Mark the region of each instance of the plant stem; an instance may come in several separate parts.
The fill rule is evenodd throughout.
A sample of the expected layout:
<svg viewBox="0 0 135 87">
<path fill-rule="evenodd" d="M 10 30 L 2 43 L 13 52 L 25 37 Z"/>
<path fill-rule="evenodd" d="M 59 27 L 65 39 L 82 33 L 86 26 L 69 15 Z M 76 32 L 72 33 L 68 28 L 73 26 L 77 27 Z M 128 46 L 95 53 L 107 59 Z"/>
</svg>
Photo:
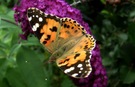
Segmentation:
<svg viewBox="0 0 135 87">
<path fill-rule="evenodd" d="M 15 25 L 18 26 L 16 23 L 6 19 L 1 18 L 1 20 L 2 20 Z"/>
</svg>

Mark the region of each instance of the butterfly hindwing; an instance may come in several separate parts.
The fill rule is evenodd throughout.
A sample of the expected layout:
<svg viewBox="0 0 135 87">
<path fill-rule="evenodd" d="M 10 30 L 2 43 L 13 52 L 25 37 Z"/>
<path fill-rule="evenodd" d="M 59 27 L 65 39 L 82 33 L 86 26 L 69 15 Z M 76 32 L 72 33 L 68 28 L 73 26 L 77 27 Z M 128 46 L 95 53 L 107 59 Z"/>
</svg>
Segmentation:
<svg viewBox="0 0 135 87">
<path fill-rule="evenodd" d="M 95 41 L 93 37 L 88 35 L 85 35 L 81 37 L 79 41 L 77 41 L 76 45 L 73 47 L 68 51 L 64 53 L 61 57 L 56 60 L 56 62 L 58 66 L 59 67 L 60 67 L 62 71 L 70 76 L 74 77 L 75 78 L 83 78 L 88 76 L 92 70 L 90 63 L 90 59 L 92 54 L 91 53 L 92 49 L 93 50 L 95 46 Z M 67 47 L 66 45 L 65 47 Z M 60 53 L 59 51 L 58 53 Z"/>
<path fill-rule="evenodd" d="M 64 58 L 60 58 L 56 60 L 58 67 L 60 67 L 61 70 L 66 74 L 67 74 L 72 77 L 77 78 L 82 78 L 89 77 L 87 76 L 91 73 L 92 69 L 90 63 L 90 59 L 91 55 L 90 51 L 79 51 L 81 52 L 77 52 L 73 54 L 69 55 Z"/>
<path fill-rule="evenodd" d="M 65 73 L 72 77 L 77 78 L 83 78 L 88 77 L 92 70 L 90 63 L 90 59 L 92 55 L 92 51 L 94 48 L 96 44 L 95 45 L 95 40 L 91 35 L 87 34 L 84 28 L 76 21 L 70 18 L 59 18 L 59 17 L 44 13 L 38 9 L 33 7 L 32 8 L 28 8 L 27 16 L 33 31 L 40 41 L 41 45 L 42 43 L 46 49 L 52 54 L 50 58 L 50 60 L 55 60 L 58 67 Z"/>
</svg>

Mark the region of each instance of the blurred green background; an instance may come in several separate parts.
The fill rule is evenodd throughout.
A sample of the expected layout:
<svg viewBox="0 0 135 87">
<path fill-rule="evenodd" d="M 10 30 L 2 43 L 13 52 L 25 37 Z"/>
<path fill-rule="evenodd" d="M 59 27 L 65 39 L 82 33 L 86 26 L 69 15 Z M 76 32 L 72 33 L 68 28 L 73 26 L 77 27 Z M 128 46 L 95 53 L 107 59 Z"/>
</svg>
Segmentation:
<svg viewBox="0 0 135 87">
<path fill-rule="evenodd" d="M 103 65 L 104 65 L 107 71 L 108 79 L 108 87 L 135 87 L 135 31 L 135 1 L 133 0 L 106 0 L 108 1 L 102 0 L 82 0 L 82 3 L 73 6 L 76 8 L 80 9 L 83 15 L 84 20 L 90 25 L 91 29 L 92 32 L 97 41 L 97 42 L 100 46 L 101 53 Z M 21 40 L 19 36 L 22 32 L 20 27 L 15 24 L 14 18 L 13 16 L 14 12 L 12 9 L 17 1 L 18 0 L 1 0 L 0 3 L 0 87 L 75 87 L 75 86 L 69 78 L 61 72 L 58 71 L 60 71 L 58 67 L 54 64 L 53 63 L 49 64 L 43 64 L 43 61 L 49 60 L 48 59 L 50 55 L 49 53 L 45 51 L 37 39 L 32 35 L 28 37 L 28 40 Z M 67 2 L 71 4 L 75 0 L 66 0 Z M 32 84 L 35 83 L 34 85 Z"/>
</svg>

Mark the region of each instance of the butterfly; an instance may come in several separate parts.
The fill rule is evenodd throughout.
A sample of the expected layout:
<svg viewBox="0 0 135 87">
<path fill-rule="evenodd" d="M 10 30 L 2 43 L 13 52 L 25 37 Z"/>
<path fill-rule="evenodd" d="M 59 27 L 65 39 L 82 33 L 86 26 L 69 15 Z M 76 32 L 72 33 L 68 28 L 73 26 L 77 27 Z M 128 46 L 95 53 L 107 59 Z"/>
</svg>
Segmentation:
<svg viewBox="0 0 135 87">
<path fill-rule="evenodd" d="M 91 35 L 87 34 L 84 28 L 76 21 L 72 19 L 67 17 L 61 18 L 51 14 L 47 14 L 43 12 L 37 8 L 33 7 L 29 7 L 27 11 L 27 17 L 30 25 L 35 35 L 39 40 L 40 42 L 44 47 L 47 50 L 51 53 L 51 56 L 49 60 L 54 60 L 59 68 L 66 74 L 74 78 L 85 78 L 89 76 L 92 70 L 91 64 L 90 63 L 90 59 L 92 55 L 92 51 L 95 47 L 96 43 L 96 40 Z"/>
</svg>

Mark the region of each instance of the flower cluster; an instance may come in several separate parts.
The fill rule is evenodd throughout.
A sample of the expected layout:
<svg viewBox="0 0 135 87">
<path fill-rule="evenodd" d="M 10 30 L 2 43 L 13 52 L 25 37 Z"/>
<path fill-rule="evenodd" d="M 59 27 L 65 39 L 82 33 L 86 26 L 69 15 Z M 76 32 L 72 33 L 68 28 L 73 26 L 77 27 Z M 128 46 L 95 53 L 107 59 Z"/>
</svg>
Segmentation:
<svg viewBox="0 0 135 87">
<path fill-rule="evenodd" d="M 86 30 L 87 32 L 91 34 L 90 29 L 88 25 L 88 24 L 83 21 L 82 16 L 79 10 L 76 9 L 72 7 L 67 3 L 63 0 L 20 0 L 20 4 L 15 6 L 14 9 L 15 12 L 14 17 L 16 22 L 19 23 L 20 23 L 22 30 L 24 33 L 20 35 L 22 39 L 27 39 L 27 36 L 31 33 L 33 33 L 28 22 L 26 14 L 29 7 L 35 7 L 49 14 L 53 14 L 60 17 L 68 17 L 73 19 L 80 23 Z M 92 68 L 93 70 L 89 77 L 84 79 L 79 79 L 71 78 L 77 86 L 82 87 L 106 87 L 107 85 L 107 79 L 106 72 L 102 64 L 100 53 L 99 47 L 96 44 L 96 46 L 92 53 L 93 54 L 91 60 Z"/>
</svg>

